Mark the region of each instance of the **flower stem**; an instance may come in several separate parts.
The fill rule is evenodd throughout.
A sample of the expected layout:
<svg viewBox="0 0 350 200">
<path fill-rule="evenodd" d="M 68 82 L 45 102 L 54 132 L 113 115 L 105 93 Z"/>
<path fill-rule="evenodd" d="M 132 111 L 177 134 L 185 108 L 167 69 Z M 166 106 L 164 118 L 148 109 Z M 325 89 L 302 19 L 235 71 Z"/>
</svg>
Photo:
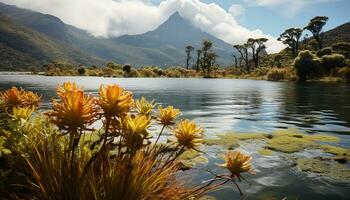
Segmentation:
<svg viewBox="0 0 350 200">
<path fill-rule="evenodd" d="M 158 141 L 159 141 L 160 137 L 162 134 L 165 127 L 165 126 L 164 124 L 159 134 L 155 143 L 154 144 L 155 147 Z"/>
</svg>

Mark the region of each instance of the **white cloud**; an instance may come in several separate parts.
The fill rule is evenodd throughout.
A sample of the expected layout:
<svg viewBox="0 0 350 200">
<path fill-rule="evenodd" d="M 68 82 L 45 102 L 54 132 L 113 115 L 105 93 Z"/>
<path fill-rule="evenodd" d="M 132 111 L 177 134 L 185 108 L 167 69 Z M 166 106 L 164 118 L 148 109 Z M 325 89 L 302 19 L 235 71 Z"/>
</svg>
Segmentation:
<svg viewBox="0 0 350 200">
<path fill-rule="evenodd" d="M 229 10 L 228 10 L 230 14 L 231 14 L 235 17 L 240 17 L 245 15 L 246 10 L 242 5 L 238 4 L 232 4 L 229 8 Z"/>
<path fill-rule="evenodd" d="M 244 0 L 244 1 L 247 5 L 254 6 L 266 7 L 269 8 L 274 9 L 278 12 L 280 12 L 284 15 L 288 17 L 293 17 L 304 9 L 311 6 L 316 4 L 329 2 L 336 1 L 338 0 Z"/>
<path fill-rule="evenodd" d="M 267 43 L 268 48 L 268 52 L 273 53 L 282 49 L 283 45 L 270 35 L 262 33 L 260 29 L 250 30 L 242 26 L 235 20 L 234 16 L 216 4 L 212 3 L 208 4 L 202 2 L 198 0 L 167 0 L 161 1 L 158 6 L 148 0 L 53 0 L 0 0 L 9 4 L 14 4 L 18 6 L 57 16 L 66 23 L 88 31 L 94 35 L 103 37 L 118 36 L 125 34 L 139 34 L 154 29 L 168 18 L 174 11 L 179 11 L 180 15 L 186 19 L 191 21 L 195 26 L 231 44 L 237 44 L 245 42 L 248 38 L 265 37 L 269 39 Z"/>
</svg>

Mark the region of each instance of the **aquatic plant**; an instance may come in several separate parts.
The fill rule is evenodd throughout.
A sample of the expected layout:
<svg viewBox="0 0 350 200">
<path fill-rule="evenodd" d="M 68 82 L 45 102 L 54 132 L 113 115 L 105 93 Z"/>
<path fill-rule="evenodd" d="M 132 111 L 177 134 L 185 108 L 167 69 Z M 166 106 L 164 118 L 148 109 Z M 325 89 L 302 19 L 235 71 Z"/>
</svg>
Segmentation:
<svg viewBox="0 0 350 200">
<path fill-rule="evenodd" d="M 185 119 L 175 123 L 181 111 L 170 106 L 164 108 L 160 106 L 157 113 L 153 112 L 155 105 L 154 101 L 148 101 L 144 98 L 135 101 L 131 92 L 125 90 L 116 84 L 101 86 L 99 90 L 99 98 L 86 94 L 82 88 L 73 83 L 65 83 L 57 88 L 58 99 L 53 100 L 53 109 L 44 115 L 38 111 L 33 105 L 23 100 L 22 96 L 29 93 L 14 89 L 1 96 L 2 100 L 18 106 L 13 107 L 11 113 L 5 113 L 6 117 L 10 119 L 10 125 L 1 127 L 6 130 L 0 132 L 0 145 L 1 157 L 5 156 L 6 167 L 0 166 L 0 170 L 7 170 L 9 175 L 2 179 L 5 186 L 6 194 L 3 198 L 24 198 L 53 200 L 58 199 L 119 199 L 123 200 L 156 199 L 197 199 L 209 191 L 231 181 L 239 188 L 234 178 L 241 178 L 241 173 L 251 172 L 250 157 L 240 153 L 225 167 L 231 174 L 216 175 L 212 181 L 196 186 L 187 186 L 178 178 L 181 174 L 180 169 L 184 169 L 182 162 L 187 158 L 185 153 L 191 151 L 192 158 L 197 158 L 201 161 L 207 160 L 199 157 L 201 153 L 200 149 L 203 141 L 203 129 L 194 122 Z M 165 129 L 173 130 L 171 137 L 176 139 L 168 143 L 160 143 L 159 139 Z M 163 127 L 157 135 L 151 134 L 150 127 L 159 124 Z M 99 119 L 103 125 L 101 129 L 95 131 L 92 125 Z M 13 185 L 17 185 L 16 189 L 8 189 Z M 0 105 L 11 105 L 7 103 Z"/>
</svg>

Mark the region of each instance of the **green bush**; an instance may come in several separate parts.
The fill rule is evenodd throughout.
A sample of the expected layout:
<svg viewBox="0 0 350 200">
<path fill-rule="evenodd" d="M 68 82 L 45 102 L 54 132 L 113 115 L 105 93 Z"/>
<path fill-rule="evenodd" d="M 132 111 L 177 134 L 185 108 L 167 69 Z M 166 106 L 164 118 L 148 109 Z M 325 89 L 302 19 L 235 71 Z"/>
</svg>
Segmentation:
<svg viewBox="0 0 350 200">
<path fill-rule="evenodd" d="M 333 54 L 331 55 L 326 55 L 321 58 L 321 61 L 324 71 L 328 74 L 334 70 L 335 68 L 344 67 L 346 64 L 346 60 L 344 56 L 340 54 Z"/>
<path fill-rule="evenodd" d="M 274 68 L 270 70 L 267 74 L 267 80 L 272 81 L 280 81 L 285 79 L 284 74 L 284 70 L 283 70 L 276 68 Z"/>
<path fill-rule="evenodd" d="M 125 64 L 127 65 L 124 65 L 122 69 L 123 69 L 124 72 L 129 73 L 131 72 L 131 67 L 132 69 L 131 65 Z"/>
<path fill-rule="evenodd" d="M 294 63 L 293 65 L 296 70 L 297 76 L 298 76 L 300 81 L 306 81 L 308 77 L 309 78 L 316 74 L 318 72 L 320 64 L 320 60 L 313 54 L 308 50 L 304 50 L 306 51 L 301 51 L 298 56 L 298 57 L 295 58 Z"/>
<path fill-rule="evenodd" d="M 332 45 L 332 47 L 333 51 L 334 51 L 345 56 L 345 57 L 349 59 L 350 57 L 350 43 L 344 42 L 338 42 L 340 43 L 336 43 Z"/>
<path fill-rule="evenodd" d="M 80 67 L 78 70 L 79 75 L 84 75 L 85 73 L 85 68 L 84 67 Z"/>
<path fill-rule="evenodd" d="M 325 55 L 331 55 L 332 53 L 332 48 L 330 47 L 326 47 L 322 49 L 317 52 L 316 55 L 319 57 L 321 57 Z"/>
<path fill-rule="evenodd" d="M 345 67 L 344 69 L 343 67 L 340 71 L 340 73 L 341 73 L 343 77 L 346 82 L 350 83 L 350 67 Z"/>
</svg>

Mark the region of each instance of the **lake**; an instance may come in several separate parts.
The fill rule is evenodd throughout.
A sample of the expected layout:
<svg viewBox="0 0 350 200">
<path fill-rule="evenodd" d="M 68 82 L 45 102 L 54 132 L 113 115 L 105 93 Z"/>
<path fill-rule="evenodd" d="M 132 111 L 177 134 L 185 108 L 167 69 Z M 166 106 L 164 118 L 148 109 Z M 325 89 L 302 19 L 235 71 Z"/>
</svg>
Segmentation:
<svg viewBox="0 0 350 200">
<path fill-rule="evenodd" d="M 55 96 L 55 90 L 58 84 L 68 81 L 74 82 L 84 87 L 87 92 L 97 95 L 97 90 L 101 84 L 117 83 L 128 90 L 134 93 L 135 99 L 144 96 L 148 99 L 155 99 L 159 104 L 172 105 L 182 110 L 182 117 L 192 119 L 205 128 L 205 134 L 209 137 L 218 133 L 233 132 L 270 132 L 280 129 L 294 128 L 308 134 L 321 133 L 334 134 L 342 139 L 339 145 L 349 148 L 350 144 L 350 85 L 342 84 L 275 82 L 247 80 L 213 79 L 129 78 L 74 77 L 56 77 L 21 75 L 0 75 L 0 89 L 6 89 L 12 86 L 19 86 L 37 92 L 42 95 L 43 101 L 42 109 L 50 109 L 50 99 Z M 281 199 L 286 196 L 290 199 L 347 199 L 350 188 L 350 184 L 340 184 L 329 182 L 318 177 L 294 170 L 287 162 L 277 156 L 264 157 L 254 153 L 254 146 L 248 144 L 242 149 L 252 153 L 254 166 L 258 174 L 247 176 L 251 184 L 241 183 L 247 199 Z M 212 177 L 204 171 L 208 168 L 217 168 L 216 163 L 223 163 L 216 157 L 225 150 L 213 147 L 206 147 L 205 151 L 210 163 L 198 166 L 198 173 L 187 172 L 194 184 Z M 239 195 L 229 184 L 225 189 L 210 194 L 220 199 L 239 199 Z"/>
</svg>

